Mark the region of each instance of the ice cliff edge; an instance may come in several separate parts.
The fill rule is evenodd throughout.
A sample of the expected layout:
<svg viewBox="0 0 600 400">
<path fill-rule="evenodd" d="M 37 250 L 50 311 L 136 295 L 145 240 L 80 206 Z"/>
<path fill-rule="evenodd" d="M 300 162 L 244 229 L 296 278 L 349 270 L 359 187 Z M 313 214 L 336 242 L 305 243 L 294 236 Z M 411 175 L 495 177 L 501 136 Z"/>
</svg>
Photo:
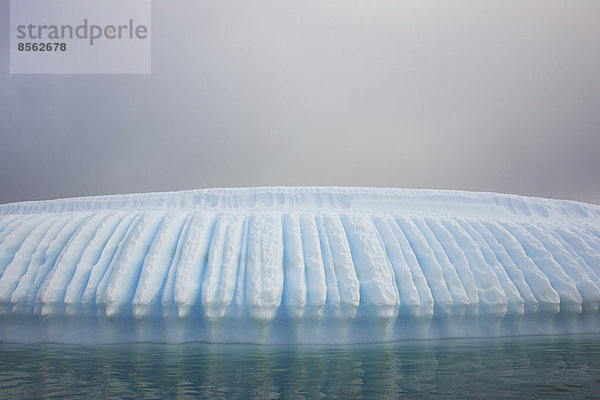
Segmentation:
<svg viewBox="0 0 600 400">
<path fill-rule="evenodd" d="M 271 187 L 267 188 L 215 189 L 178 192 L 90 197 L 0 205 L 0 341 L 25 342 L 103 343 L 149 341 L 174 343 L 188 341 L 275 343 L 349 343 L 388 341 L 412 338 L 468 337 L 591 332 L 600 332 L 600 206 L 574 202 L 488 193 L 424 190 L 318 187 Z"/>
</svg>

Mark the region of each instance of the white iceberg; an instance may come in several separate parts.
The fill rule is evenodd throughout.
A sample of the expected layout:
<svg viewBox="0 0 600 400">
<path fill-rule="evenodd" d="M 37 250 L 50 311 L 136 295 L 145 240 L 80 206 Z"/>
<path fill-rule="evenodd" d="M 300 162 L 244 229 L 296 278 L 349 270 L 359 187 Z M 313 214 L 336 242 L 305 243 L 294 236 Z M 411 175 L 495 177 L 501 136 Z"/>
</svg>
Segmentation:
<svg viewBox="0 0 600 400">
<path fill-rule="evenodd" d="M 482 337 L 514 335 L 600 332 L 600 207 L 584 203 L 488 193 L 450 191 L 361 188 L 270 187 L 104 196 L 0 205 L 0 341 L 21 342 L 106 343 L 146 341 L 176 343 L 190 341 L 264 343 L 350 343 L 390 341 L 413 338 Z"/>
</svg>

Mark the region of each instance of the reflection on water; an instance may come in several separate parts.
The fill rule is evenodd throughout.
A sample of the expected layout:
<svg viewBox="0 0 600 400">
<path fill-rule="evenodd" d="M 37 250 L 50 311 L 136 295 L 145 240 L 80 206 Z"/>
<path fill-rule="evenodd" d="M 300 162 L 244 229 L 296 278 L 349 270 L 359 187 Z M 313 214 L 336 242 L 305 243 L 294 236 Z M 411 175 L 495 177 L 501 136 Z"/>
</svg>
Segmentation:
<svg viewBox="0 0 600 400">
<path fill-rule="evenodd" d="M 600 335 L 551 337 L 420 341 L 373 345 L 335 346 L 277 346 L 192 344 L 178 345 L 141 344 L 91 346 L 0 344 L 0 398 L 156 398 L 258 398 L 263 399 L 286 398 L 362 398 L 433 397 L 442 398 L 537 397 L 546 395 L 573 398 L 600 396 Z"/>
</svg>

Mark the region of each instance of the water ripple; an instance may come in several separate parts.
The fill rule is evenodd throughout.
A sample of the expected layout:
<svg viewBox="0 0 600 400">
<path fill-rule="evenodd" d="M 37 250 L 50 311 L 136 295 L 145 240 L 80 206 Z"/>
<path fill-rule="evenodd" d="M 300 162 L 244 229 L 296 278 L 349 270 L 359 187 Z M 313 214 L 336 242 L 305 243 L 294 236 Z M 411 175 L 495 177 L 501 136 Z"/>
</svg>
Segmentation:
<svg viewBox="0 0 600 400">
<path fill-rule="evenodd" d="M 574 398 L 597 397 L 600 391 L 600 336 L 577 336 L 462 340 L 418 341 L 376 345 L 333 346 L 272 346 L 187 344 L 183 345 L 139 344 L 95 346 L 0 344 L 0 398 L 73 398 L 132 398 L 278 399 L 329 398 L 333 399 L 430 398 L 514 398 L 535 397 Z"/>
</svg>

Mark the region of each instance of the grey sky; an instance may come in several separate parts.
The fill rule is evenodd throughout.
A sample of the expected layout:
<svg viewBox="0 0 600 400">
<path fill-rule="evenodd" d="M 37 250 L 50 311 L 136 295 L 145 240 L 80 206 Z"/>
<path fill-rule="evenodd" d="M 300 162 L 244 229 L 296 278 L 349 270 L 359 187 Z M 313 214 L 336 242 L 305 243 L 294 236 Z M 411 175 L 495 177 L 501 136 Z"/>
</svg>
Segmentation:
<svg viewBox="0 0 600 400">
<path fill-rule="evenodd" d="M 9 75 L 9 0 L 0 0 L 0 203 L 86 195 L 260 185 L 327 185 L 457 189 L 501 192 L 577 200 L 600 204 L 600 1 L 538 0 L 504 1 L 365 1 L 208 1 L 153 0 L 151 76 L 31 76 Z"/>
</svg>

